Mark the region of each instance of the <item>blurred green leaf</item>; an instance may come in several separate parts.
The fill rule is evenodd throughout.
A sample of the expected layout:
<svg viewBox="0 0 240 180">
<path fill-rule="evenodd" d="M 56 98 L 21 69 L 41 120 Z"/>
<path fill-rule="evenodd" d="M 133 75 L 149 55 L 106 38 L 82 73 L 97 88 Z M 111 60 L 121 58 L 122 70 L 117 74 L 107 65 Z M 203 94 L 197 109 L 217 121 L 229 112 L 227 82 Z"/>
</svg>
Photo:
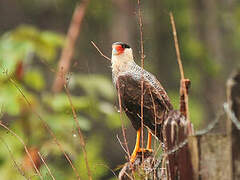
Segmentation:
<svg viewBox="0 0 240 180">
<path fill-rule="evenodd" d="M 28 71 L 27 71 L 24 76 L 24 80 L 27 85 L 38 91 L 39 91 L 43 90 L 45 86 L 45 82 L 41 72 L 37 69 L 32 69 Z"/>
<path fill-rule="evenodd" d="M 43 97 L 43 101 L 46 103 L 56 111 L 61 111 L 61 112 L 68 109 L 71 109 L 70 103 L 66 94 L 64 93 L 60 93 L 62 94 L 57 94 L 53 95 L 49 94 L 44 94 Z M 80 96 L 75 96 L 71 95 L 71 98 L 74 108 L 84 110 L 88 110 L 90 107 L 91 109 L 89 102 L 89 98 L 84 96 L 78 97 Z"/>
<path fill-rule="evenodd" d="M 15 70 L 17 63 L 27 57 L 28 53 L 32 52 L 32 47 L 30 44 L 22 42 L 17 42 L 12 40 L 9 34 L 5 34 L 0 40 L 0 60 L 1 70 L 3 69 L 7 71 L 10 76 Z M 5 74 L 0 73 L 0 79 L 6 79 L 8 76 Z"/>
<path fill-rule="evenodd" d="M 5 86 L 1 86 L 0 84 L 0 104 L 3 108 L 3 111 L 11 115 L 18 115 L 20 112 L 20 104 L 19 102 L 20 96 L 16 88 L 11 84 L 6 84 Z"/>
<path fill-rule="evenodd" d="M 0 38 L 0 63 L 1 69 L 3 68 L 8 71 L 8 76 L 4 76 L 3 74 L 0 74 L 0 80 L 5 79 L 10 75 L 15 72 L 16 66 L 19 61 L 28 61 L 32 59 L 34 53 L 41 58 L 48 61 L 53 60 L 56 58 L 57 51 L 59 47 L 63 46 L 64 40 L 63 36 L 59 34 L 47 31 L 40 31 L 36 28 L 32 26 L 26 25 L 21 25 L 14 30 L 4 33 Z"/>
<path fill-rule="evenodd" d="M 99 95 L 109 100 L 112 100 L 114 97 L 114 90 L 112 82 L 104 76 L 102 75 L 91 74 L 87 75 L 76 75 L 73 77 L 76 84 L 80 86 L 80 87 L 84 89 L 85 93 L 91 96 L 94 96 Z"/>
<path fill-rule="evenodd" d="M 62 134 L 63 133 L 62 131 L 61 133 L 63 126 L 67 133 L 71 132 L 76 129 L 76 123 L 71 112 L 69 114 L 63 113 L 55 113 L 49 114 L 45 116 L 45 119 L 49 124 L 52 128 L 54 132 L 58 132 Z M 88 119 L 84 118 L 83 116 L 79 115 L 77 118 L 81 129 L 86 131 L 90 129 L 91 128 L 91 124 Z"/>
<path fill-rule="evenodd" d="M 64 42 L 63 36 L 56 33 L 53 33 L 48 31 L 42 32 L 40 31 L 36 28 L 32 26 L 26 25 L 20 25 L 16 30 L 11 33 L 12 39 L 18 42 L 23 42 L 31 44 L 35 53 L 40 57 L 46 60 L 54 60 L 56 57 L 56 48 L 62 46 Z"/>
</svg>

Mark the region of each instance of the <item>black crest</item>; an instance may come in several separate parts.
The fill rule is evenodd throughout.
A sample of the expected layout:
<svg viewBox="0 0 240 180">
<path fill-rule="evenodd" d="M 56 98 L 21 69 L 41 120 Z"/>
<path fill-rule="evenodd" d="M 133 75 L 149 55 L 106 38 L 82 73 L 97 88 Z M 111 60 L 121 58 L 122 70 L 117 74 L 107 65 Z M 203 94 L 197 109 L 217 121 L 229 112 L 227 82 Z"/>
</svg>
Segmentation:
<svg viewBox="0 0 240 180">
<path fill-rule="evenodd" d="M 124 48 L 125 49 L 126 48 L 130 48 L 130 46 L 129 45 L 122 42 L 116 42 L 112 44 L 115 45 L 121 45 L 123 49 Z"/>
</svg>

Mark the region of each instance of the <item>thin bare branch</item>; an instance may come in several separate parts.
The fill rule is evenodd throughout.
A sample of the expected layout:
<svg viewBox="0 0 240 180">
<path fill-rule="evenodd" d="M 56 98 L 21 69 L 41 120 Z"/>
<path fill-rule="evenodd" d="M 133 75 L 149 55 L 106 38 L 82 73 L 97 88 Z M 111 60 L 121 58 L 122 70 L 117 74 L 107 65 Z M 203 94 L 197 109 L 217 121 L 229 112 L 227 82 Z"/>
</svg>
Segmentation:
<svg viewBox="0 0 240 180">
<path fill-rule="evenodd" d="M 83 153 L 85 161 L 86 167 L 88 172 L 88 176 L 89 180 L 92 180 L 91 172 L 88 161 L 87 155 L 86 146 L 83 135 L 81 131 L 81 130 L 77 116 L 75 109 L 73 105 L 70 93 L 65 83 L 64 85 L 65 91 L 67 95 L 72 111 L 75 122 L 78 130 L 78 134 L 80 139 L 80 143 Z"/>
<path fill-rule="evenodd" d="M 155 136 L 157 135 L 157 122 L 156 111 L 156 107 L 153 97 L 152 93 L 149 87 L 149 91 L 151 96 L 153 106 L 154 114 L 155 130 L 154 128 L 155 134 Z M 161 144 L 158 146 L 157 151 L 156 148 L 156 138 L 155 138 L 154 145 L 154 149 L 155 151 L 156 149 L 155 153 L 154 154 L 152 163 L 156 162 L 155 161 L 156 155 L 161 146 Z"/>
<path fill-rule="evenodd" d="M 61 91 L 65 81 L 65 75 L 68 73 L 70 66 L 71 61 L 74 53 L 76 40 L 77 40 L 79 33 L 81 29 L 82 22 L 85 15 L 85 14 L 89 0 L 84 0 L 79 4 L 77 5 L 74 11 L 70 26 L 67 33 L 66 42 L 59 61 L 58 67 L 58 71 L 56 75 L 55 81 L 54 81 L 52 89 L 54 92 L 58 92 Z"/>
<path fill-rule="evenodd" d="M 43 178 L 40 172 L 36 166 L 33 160 L 31 155 L 30 154 L 28 149 L 22 138 L 15 133 L 15 132 L 10 129 L 5 125 L 1 122 L 0 121 L 0 126 L 1 126 L 17 138 L 19 141 L 24 147 L 25 151 L 27 154 L 27 155 L 29 158 L 34 168 L 41 180 L 43 180 Z"/>
<path fill-rule="evenodd" d="M 91 41 L 92 44 L 97 50 L 100 54 L 102 56 L 106 59 L 110 61 L 111 61 L 111 58 L 108 57 L 101 52 L 101 51 L 93 41 Z"/>
<path fill-rule="evenodd" d="M 118 135 L 116 136 L 119 143 L 122 148 L 127 155 L 128 155 L 128 153 L 124 146 L 123 147 L 123 143 L 125 146 L 126 144 L 122 142 L 121 141 Z M 128 158 L 129 158 L 129 157 L 128 156 Z"/>
<path fill-rule="evenodd" d="M 46 167 L 49 173 L 53 180 L 55 180 L 55 179 L 52 173 L 51 172 L 51 171 L 45 161 L 39 151 L 38 154 L 40 158 Z"/>
<path fill-rule="evenodd" d="M 98 163 L 97 165 L 96 163 L 96 167 L 98 164 L 98 166 L 102 166 L 111 171 L 111 173 L 116 177 L 114 178 L 118 178 L 116 174 L 113 169 L 112 169 L 108 166 L 107 165 L 102 163 Z"/>
<path fill-rule="evenodd" d="M 138 13 L 139 25 L 140 37 L 140 41 L 141 57 L 141 66 L 143 70 L 144 68 L 144 52 L 143 35 L 143 29 L 142 16 L 141 11 L 140 0 L 137 0 L 138 6 Z M 144 81 L 143 72 L 142 70 L 141 86 L 141 136 L 142 134 L 141 139 L 142 149 L 144 145 L 143 136 L 143 126 L 144 128 L 143 123 L 144 119 L 143 115 L 144 116 L 143 112 L 144 96 Z M 142 152 L 142 161 L 144 161 L 144 155 Z"/>
<path fill-rule="evenodd" d="M 179 45 L 178 41 L 176 28 L 174 18 L 172 12 L 169 13 L 172 27 L 174 40 L 176 53 L 177 57 L 177 59 L 179 67 L 181 78 L 183 81 L 184 77 L 184 72 L 183 68 L 182 63 L 180 52 Z"/>
<path fill-rule="evenodd" d="M 180 90 L 180 98 L 183 90 L 185 110 L 185 114 L 188 124 L 188 131 L 191 135 L 192 133 L 192 126 L 190 120 L 189 114 L 188 97 L 187 89 L 186 84 L 184 81 L 185 80 L 183 67 L 180 52 L 179 45 L 178 41 L 176 28 L 174 18 L 172 12 L 169 13 L 172 27 L 173 34 L 175 47 L 176 51 L 177 59 L 179 67 L 181 77 Z M 180 104 L 181 106 L 181 103 Z"/>
<path fill-rule="evenodd" d="M 126 149 L 129 160 L 130 160 L 130 152 L 129 150 L 127 141 L 126 136 L 124 124 L 122 118 L 122 105 L 120 92 L 120 88 L 119 81 L 117 81 L 118 96 L 119 107 L 120 111 L 120 118 L 122 122 L 122 131 L 124 142 Z"/>
</svg>

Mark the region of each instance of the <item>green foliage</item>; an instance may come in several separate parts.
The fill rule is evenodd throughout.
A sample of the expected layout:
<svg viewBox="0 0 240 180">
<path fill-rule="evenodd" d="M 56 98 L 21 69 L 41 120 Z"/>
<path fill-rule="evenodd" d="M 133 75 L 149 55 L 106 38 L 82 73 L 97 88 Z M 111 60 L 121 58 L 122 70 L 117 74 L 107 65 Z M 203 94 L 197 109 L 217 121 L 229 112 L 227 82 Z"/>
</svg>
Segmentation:
<svg viewBox="0 0 240 180">
<path fill-rule="evenodd" d="M 62 36 L 58 34 L 47 31 L 43 31 L 43 32 L 40 31 L 34 27 L 25 25 L 21 25 L 23 26 L 18 27 L 15 31 L 11 32 L 11 39 L 17 43 L 21 45 L 26 45 L 28 50 L 32 49 L 33 52 L 39 57 L 50 61 L 55 59 L 56 57 L 56 48 L 62 46 L 64 41 Z"/>
<path fill-rule="evenodd" d="M 114 91 L 112 83 L 105 77 L 101 75 L 78 75 L 73 77 L 76 84 L 77 85 L 84 89 L 85 93 L 86 93 L 90 96 L 100 96 L 108 100 L 109 100 L 113 99 L 114 95 Z"/>
<path fill-rule="evenodd" d="M 32 88 L 37 91 L 40 91 L 44 89 L 45 87 L 45 83 L 44 78 L 41 72 L 37 69 L 32 69 L 29 71 L 27 71 L 24 77 L 24 82 Z"/>
<path fill-rule="evenodd" d="M 64 151 L 74 159 L 74 162 L 82 177 L 87 179 L 87 172 L 85 166 L 85 161 L 81 150 L 75 121 L 73 118 L 72 109 L 67 95 L 65 92 L 53 94 L 46 89 L 50 89 L 45 74 L 49 73 L 44 69 L 34 65 L 37 59 L 44 59 L 44 61 L 52 61 L 56 59 L 58 48 L 62 46 L 64 41 L 62 36 L 56 33 L 47 31 L 41 31 L 32 26 L 23 25 L 18 27 L 14 30 L 4 33 L 0 39 L 0 63 L 1 67 L 0 82 L 0 102 L 2 113 L 10 117 L 11 121 L 7 120 L 11 129 L 19 135 L 29 147 L 37 147 L 38 150 L 45 155 L 48 166 L 51 168 L 56 179 L 71 179 L 76 177 L 70 166 L 62 156 L 62 152 L 58 148 L 52 141 L 50 134 L 42 125 L 42 119 L 46 122 L 57 137 Z M 82 131 L 86 132 L 91 131 L 95 123 L 100 123 L 107 128 L 119 128 L 121 125 L 119 114 L 112 106 L 112 101 L 115 96 L 111 80 L 101 75 L 90 75 L 74 74 L 70 79 L 69 90 L 82 89 L 81 95 L 77 95 L 71 94 L 71 100 L 77 113 L 77 120 Z M 90 166 L 94 179 L 97 179 L 105 174 L 107 170 L 104 164 L 106 164 L 101 156 L 102 150 L 102 141 L 97 131 L 94 135 L 90 135 L 87 144 L 87 149 Z M 5 148 L 1 148 L 0 155 L 0 167 L 1 177 L 5 179 L 23 179 L 20 174 L 14 166 L 10 157 L 6 156 L 9 150 Z M 5 132 L 1 130 L 2 136 L 7 143 L 16 161 L 20 164 L 24 164 L 24 160 L 25 154 L 23 146 L 15 136 L 7 136 Z M 43 175 L 44 179 L 52 179 L 47 171 L 46 167 L 42 165 L 40 170 Z M 27 170 L 26 175 L 33 176 L 34 171 Z M 30 108 L 24 98 L 31 104 Z M 32 179 L 38 179 L 37 175 Z M 37 114 L 41 116 L 40 120 Z M 24 93 L 24 97 L 20 92 Z"/>
<path fill-rule="evenodd" d="M 2 86 L 4 85 L 0 86 L 0 103 L 2 107 L 2 110 L 10 115 L 18 115 L 20 112 L 20 105 L 18 99 L 19 101 L 19 94 L 16 89 L 15 87 L 10 84 L 6 84 L 8 85 Z M 11 96 L 8 95 L 11 94 Z"/>
<path fill-rule="evenodd" d="M 0 41 L 0 63 L 1 69 L 3 68 L 7 70 L 8 74 L 11 75 L 15 72 L 18 62 L 22 61 L 25 63 L 30 63 L 33 58 L 33 54 L 35 54 L 39 57 L 45 60 L 50 61 L 55 60 L 57 52 L 57 48 L 62 46 L 64 41 L 63 36 L 58 34 L 47 31 L 40 31 L 33 26 L 25 25 L 21 25 L 14 30 L 5 33 L 1 36 Z M 9 77 L 8 76 L 1 74 L 0 79 Z"/>
</svg>

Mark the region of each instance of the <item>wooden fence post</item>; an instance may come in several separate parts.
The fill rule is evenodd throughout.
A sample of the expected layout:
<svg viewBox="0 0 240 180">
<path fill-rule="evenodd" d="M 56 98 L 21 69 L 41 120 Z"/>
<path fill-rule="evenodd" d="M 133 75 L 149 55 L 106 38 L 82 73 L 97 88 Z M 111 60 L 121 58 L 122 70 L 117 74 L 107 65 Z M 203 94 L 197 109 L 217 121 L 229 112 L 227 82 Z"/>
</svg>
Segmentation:
<svg viewBox="0 0 240 180">
<path fill-rule="evenodd" d="M 223 134 L 207 134 L 203 135 L 197 136 L 192 136 L 188 137 L 188 146 L 190 150 L 194 173 L 193 178 L 194 176 L 194 180 L 219 180 L 217 179 L 226 180 L 231 180 L 231 157 L 230 144 L 229 137 Z"/>
<path fill-rule="evenodd" d="M 231 147 L 232 159 L 232 179 L 235 180 L 239 180 L 240 178 L 240 70 L 238 70 L 238 71 L 234 73 L 232 77 L 227 81 L 227 107 L 225 107 L 229 109 L 226 110 L 228 115 L 227 126 L 227 134 L 230 138 Z"/>
<path fill-rule="evenodd" d="M 190 152 L 187 143 L 183 142 L 187 140 L 188 134 L 188 126 L 187 122 L 185 118 L 180 112 L 181 111 L 173 111 L 171 112 L 170 112 L 167 119 L 165 120 L 163 128 L 163 134 L 164 150 L 166 154 L 167 152 L 167 158 L 168 164 L 166 165 L 167 169 L 168 179 L 171 180 L 176 180 L 183 179 L 192 180 L 193 178 L 193 170 L 191 160 Z M 179 149 L 171 153 L 169 152 L 175 148 L 179 148 Z"/>
<path fill-rule="evenodd" d="M 226 120 L 226 131 L 220 133 L 197 135 L 188 137 L 188 146 L 190 150 L 191 154 L 191 158 L 193 167 L 194 177 L 195 180 L 215 180 L 219 179 L 224 180 L 236 180 L 240 179 L 240 121 L 239 123 L 240 117 L 240 70 L 228 80 L 227 85 L 227 102 L 224 106 L 228 117 Z"/>
</svg>

